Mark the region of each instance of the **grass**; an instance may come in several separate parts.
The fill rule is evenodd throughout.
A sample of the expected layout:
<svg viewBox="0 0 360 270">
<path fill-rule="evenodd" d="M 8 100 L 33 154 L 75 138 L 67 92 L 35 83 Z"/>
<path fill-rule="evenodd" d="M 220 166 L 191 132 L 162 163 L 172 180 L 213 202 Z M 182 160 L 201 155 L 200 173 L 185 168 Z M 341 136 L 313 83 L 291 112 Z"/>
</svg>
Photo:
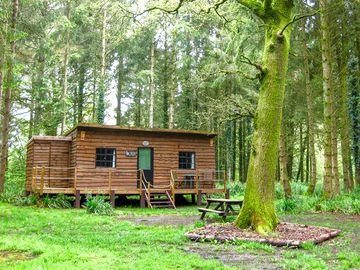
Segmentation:
<svg viewBox="0 0 360 270">
<path fill-rule="evenodd" d="M 221 261 L 214 259 L 205 259 L 195 252 L 185 252 L 186 248 L 194 244 L 183 235 L 187 230 L 204 225 L 198 221 L 191 225 L 185 226 L 146 226 L 133 223 L 123 219 L 119 221 L 118 216 L 178 215 L 187 216 L 198 214 L 196 206 L 186 207 L 181 207 L 175 210 L 167 209 L 144 209 L 133 207 L 121 207 L 116 210 L 115 216 L 107 216 L 89 215 L 85 209 L 55 209 L 31 207 L 19 207 L 4 203 L 0 203 L 0 259 L 0 269 L 180 269 L 249 269 L 250 266 L 240 263 L 235 267 L 224 265 Z M 343 229 L 343 234 L 336 239 L 318 246 L 308 244 L 301 249 L 291 250 L 284 248 L 278 248 L 263 244 L 248 242 L 238 242 L 230 244 L 201 243 L 202 253 L 216 254 L 221 250 L 230 251 L 241 257 L 247 254 L 257 255 L 257 267 L 266 266 L 270 263 L 288 269 L 360 269 L 360 258 L 359 225 L 355 219 L 347 218 L 338 220 L 334 214 L 303 214 L 294 216 L 284 215 L 281 219 L 310 224 L 333 227 Z M 2 254 L 11 253 L 3 257 Z"/>
<path fill-rule="evenodd" d="M 219 261 L 202 259 L 198 254 L 184 253 L 180 247 L 189 241 L 182 235 L 193 226 L 174 227 L 166 226 L 148 226 L 138 225 L 125 221 L 120 221 L 115 217 L 88 215 L 85 210 L 66 209 L 54 209 L 23 207 L 17 207 L 2 203 L 0 207 L 0 250 L 23 251 L 40 255 L 30 260 L 6 260 L 0 263 L 0 269 L 232 269 L 225 266 Z M 138 214 L 142 211 L 135 211 L 131 208 L 125 208 L 120 211 L 125 214 Z M 165 213 L 165 210 L 157 213 Z"/>
</svg>

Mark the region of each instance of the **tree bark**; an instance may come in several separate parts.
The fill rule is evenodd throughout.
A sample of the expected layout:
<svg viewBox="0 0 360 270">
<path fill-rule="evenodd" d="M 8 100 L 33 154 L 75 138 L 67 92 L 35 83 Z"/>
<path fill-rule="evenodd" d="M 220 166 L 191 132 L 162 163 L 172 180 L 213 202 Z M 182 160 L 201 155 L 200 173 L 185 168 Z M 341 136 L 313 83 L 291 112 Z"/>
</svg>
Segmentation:
<svg viewBox="0 0 360 270">
<path fill-rule="evenodd" d="M 85 78 L 86 70 L 84 60 L 80 63 L 79 72 L 78 90 L 77 101 L 77 121 L 78 123 L 82 123 L 83 121 L 83 114 L 85 98 L 84 95 L 85 82 Z"/>
<path fill-rule="evenodd" d="M 123 79 L 124 59 L 122 51 L 119 49 L 118 53 L 118 57 L 119 65 L 118 63 L 117 89 L 117 93 L 116 97 L 117 97 L 116 117 L 116 123 L 117 125 L 121 125 L 122 123 L 122 114 L 121 107 L 122 97 Z"/>
<path fill-rule="evenodd" d="M 107 3 L 105 0 L 105 4 L 103 6 L 103 16 L 101 32 L 101 59 L 100 80 L 98 92 L 98 99 L 96 115 L 98 125 L 99 124 L 103 124 L 105 119 L 105 81 L 106 59 L 106 34 L 107 12 Z"/>
<path fill-rule="evenodd" d="M 285 139 L 285 133 L 284 122 L 283 120 L 281 127 L 280 137 L 279 150 L 279 159 L 280 178 L 283 185 L 284 193 L 286 198 L 290 198 L 292 195 L 291 187 L 288 175 L 287 168 L 287 157 Z"/>
<path fill-rule="evenodd" d="M 154 127 L 154 110 L 155 90 L 154 72 L 155 62 L 155 42 L 151 42 L 150 55 L 150 84 L 149 88 L 150 92 L 150 97 L 149 116 L 149 127 L 152 128 Z"/>
<path fill-rule="evenodd" d="M 63 65 L 63 82 L 62 88 L 63 86 L 62 93 L 62 120 L 61 125 L 60 134 L 63 134 L 65 129 L 67 114 L 67 102 L 68 82 L 68 72 L 67 70 L 69 58 L 69 49 L 70 35 L 69 26 L 67 26 L 65 37 L 66 40 L 65 47 Z M 71 4 L 71 0 L 67 0 L 66 2 L 65 15 L 68 21 L 70 21 Z"/>
<path fill-rule="evenodd" d="M 4 192 L 6 169 L 7 171 L 8 153 L 9 133 L 11 113 L 12 97 L 12 89 L 14 86 L 14 76 L 13 71 L 16 48 L 15 40 L 13 38 L 10 42 L 10 57 L 7 63 L 6 85 L 4 105 L 4 112 L 2 124 L 2 137 L 1 152 L 0 175 L 0 193 Z M 15 36 L 17 24 L 17 20 L 19 8 L 19 0 L 13 0 L 12 3 L 11 31 Z"/>
<path fill-rule="evenodd" d="M 322 38 L 321 42 L 322 54 L 323 83 L 324 99 L 324 167 L 323 190 L 323 196 L 326 200 L 331 197 L 333 193 L 333 167 L 332 158 L 333 154 L 332 147 L 332 118 L 333 108 L 332 101 L 333 96 L 332 73 L 330 38 L 329 19 L 326 13 L 328 9 L 328 5 L 327 0 L 320 0 L 321 18 L 321 30 Z"/>
<path fill-rule="evenodd" d="M 306 20 L 302 20 L 302 30 L 304 34 L 303 39 L 303 58 L 304 64 L 303 68 L 304 72 L 306 93 L 307 112 L 308 134 L 308 150 L 310 162 L 310 179 L 308 188 L 307 193 L 311 195 L 314 193 L 315 188 L 317 179 L 316 180 L 317 175 L 315 143 L 314 126 L 313 100 L 312 90 L 310 78 L 309 61 L 308 56 L 308 52 L 306 40 Z"/>
<path fill-rule="evenodd" d="M 336 48 L 338 67 L 338 73 L 340 78 L 339 101 L 340 110 L 339 111 L 340 120 L 339 122 L 340 126 L 339 129 L 340 131 L 341 145 L 342 165 L 344 184 L 346 191 L 352 191 L 353 185 L 349 169 L 350 167 L 350 126 L 349 119 L 348 106 L 347 77 L 348 49 L 347 34 L 348 34 L 344 16 L 346 16 L 344 6 L 344 1 L 340 0 L 338 8 L 339 10 L 341 23 L 338 32 L 341 37 L 337 40 L 336 44 Z"/>
<path fill-rule="evenodd" d="M 305 148 L 304 147 L 303 133 L 302 124 L 300 124 L 299 132 L 300 136 L 299 140 L 300 144 L 300 148 L 299 155 L 300 155 L 299 160 L 299 164 L 296 179 L 296 181 L 298 181 L 300 177 L 300 181 L 302 182 L 304 181 L 303 172 L 303 168 L 304 152 Z"/>
<path fill-rule="evenodd" d="M 288 63 L 288 57 L 290 46 L 290 42 L 292 14 L 293 5 L 292 1 L 279 0 L 269 1 L 265 0 L 262 12 L 258 12 L 264 21 L 265 33 L 265 46 L 263 54 L 263 62 L 258 105 L 255 116 L 254 123 L 254 131 L 244 201 L 241 211 L 235 223 L 237 227 L 246 228 L 250 227 L 261 233 L 267 233 L 273 231 L 279 222 L 275 212 L 275 183 L 276 165 L 278 158 L 278 151 L 285 85 L 285 81 Z M 253 3 L 249 5 L 248 1 L 240 1 L 240 3 L 247 5 L 253 10 L 259 7 Z"/>
</svg>

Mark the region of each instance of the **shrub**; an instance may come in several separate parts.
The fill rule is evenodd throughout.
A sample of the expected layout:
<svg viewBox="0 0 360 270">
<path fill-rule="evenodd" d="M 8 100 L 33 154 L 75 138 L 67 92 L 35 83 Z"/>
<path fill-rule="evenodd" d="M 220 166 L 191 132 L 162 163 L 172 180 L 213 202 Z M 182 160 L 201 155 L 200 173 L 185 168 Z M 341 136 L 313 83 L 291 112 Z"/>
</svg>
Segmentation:
<svg viewBox="0 0 360 270">
<path fill-rule="evenodd" d="M 38 203 L 39 198 L 37 196 L 33 195 L 28 195 L 30 196 L 17 196 L 11 199 L 9 202 L 17 206 L 30 206 L 37 205 Z"/>
<path fill-rule="evenodd" d="M 74 198 L 63 194 L 57 194 L 57 195 L 53 197 L 45 196 L 42 201 L 42 205 L 43 207 L 52 208 L 72 208 L 72 203 L 70 202 L 74 201 Z"/>
<path fill-rule="evenodd" d="M 110 204 L 110 203 L 105 201 L 105 196 L 97 196 L 87 195 L 86 197 L 86 201 L 85 206 L 87 210 L 88 213 L 100 215 L 114 215 L 114 210 Z"/>
</svg>

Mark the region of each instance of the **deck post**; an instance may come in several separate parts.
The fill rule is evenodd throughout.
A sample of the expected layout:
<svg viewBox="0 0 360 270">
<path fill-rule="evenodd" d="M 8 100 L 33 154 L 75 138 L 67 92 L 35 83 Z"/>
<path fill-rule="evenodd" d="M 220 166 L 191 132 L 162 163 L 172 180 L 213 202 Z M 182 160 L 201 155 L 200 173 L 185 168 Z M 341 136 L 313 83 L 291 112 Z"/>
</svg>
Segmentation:
<svg viewBox="0 0 360 270">
<path fill-rule="evenodd" d="M 143 172 L 140 168 L 139 173 L 139 192 L 140 196 L 143 196 L 142 187 L 143 189 Z"/>
<path fill-rule="evenodd" d="M 76 189 L 75 194 L 75 208 L 80 208 L 80 201 L 81 199 L 80 190 Z"/>
<path fill-rule="evenodd" d="M 151 196 L 150 188 L 151 188 L 150 182 L 148 182 L 148 208 L 151 208 L 150 204 Z"/>
<path fill-rule="evenodd" d="M 112 172 L 110 168 L 109 171 L 108 182 L 109 194 L 111 194 L 112 179 Z"/>
<path fill-rule="evenodd" d="M 115 208 L 115 190 L 110 190 L 110 202 L 112 207 Z"/>
<path fill-rule="evenodd" d="M 140 195 L 140 206 L 141 208 L 145 208 L 145 195 L 143 190 Z"/>
<path fill-rule="evenodd" d="M 199 192 L 199 179 L 198 170 L 196 170 L 195 175 L 195 186 L 196 194 L 200 193 Z"/>
<path fill-rule="evenodd" d="M 36 188 L 37 184 L 36 181 L 37 183 L 38 171 L 38 166 L 36 166 L 35 168 L 35 172 L 34 187 L 33 192 L 36 193 Z"/>
<path fill-rule="evenodd" d="M 226 199 L 230 199 L 230 190 L 228 189 L 226 189 L 225 193 L 225 197 Z"/>
<path fill-rule="evenodd" d="M 32 180 L 31 187 L 31 191 L 34 192 L 34 188 L 35 178 L 35 167 L 33 167 L 32 170 Z"/>
<path fill-rule="evenodd" d="M 202 205 L 202 195 L 201 190 L 198 190 L 197 197 L 197 205 L 200 206 Z"/>
<path fill-rule="evenodd" d="M 77 180 L 77 167 L 75 167 L 74 170 L 74 194 L 76 194 L 76 190 Z"/>
<path fill-rule="evenodd" d="M 43 194 L 44 184 L 44 178 L 45 168 L 46 167 L 42 166 L 41 175 L 40 191 L 40 196 L 44 195 Z"/>
<path fill-rule="evenodd" d="M 192 204 L 195 204 L 195 194 L 191 194 L 191 198 Z"/>
</svg>

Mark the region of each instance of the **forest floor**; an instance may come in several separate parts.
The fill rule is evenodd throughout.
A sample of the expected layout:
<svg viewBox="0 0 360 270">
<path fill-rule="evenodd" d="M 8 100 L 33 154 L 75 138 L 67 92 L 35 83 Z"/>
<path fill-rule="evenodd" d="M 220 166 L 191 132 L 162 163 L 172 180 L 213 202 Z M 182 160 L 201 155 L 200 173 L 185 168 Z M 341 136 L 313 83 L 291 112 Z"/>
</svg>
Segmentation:
<svg viewBox="0 0 360 270">
<path fill-rule="evenodd" d="M 0 203 L 0 269 L 301 269 L 360 269 L 360 216 L 354 216 L 323 213 L 317 213 L 294 215 L 283 215 L 279 218 L 283 221 L 328 227 L 342 230 L 342 235 L 318 245 L 306 245 L 300 249 L 279 248 L 264 244 L 249 242 L 238 242 L 234 244 L 194 242 L 184 236 L 185 232 L 205 225 L 199 218 L 196 206 L 180 207 L 176 210 L 166 209 L 144 209 L 128 207 L 117 208 L 115 217 L 88 215 L 84 209 L 51 209 L 14 206 Z M 221 222 L 221 219 L 214 218 L 205 222 Z"/>
</svg>

